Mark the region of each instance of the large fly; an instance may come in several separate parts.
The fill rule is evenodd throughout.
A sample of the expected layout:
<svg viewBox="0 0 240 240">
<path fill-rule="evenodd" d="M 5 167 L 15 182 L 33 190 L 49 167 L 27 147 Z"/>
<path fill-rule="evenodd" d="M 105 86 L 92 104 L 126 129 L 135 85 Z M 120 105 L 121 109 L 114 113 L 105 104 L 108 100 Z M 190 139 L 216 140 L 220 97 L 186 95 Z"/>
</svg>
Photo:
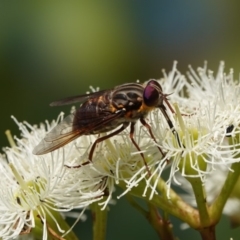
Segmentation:
<svg viewBox="0 0 240 240">
<path fill-rule="evenodd" d="M 89 154 L 89 161 L 91 162 L 93 158 L 94 150 L 99 143 L 118 134 L 124 130 L 130 125 L 130 139 L 138 151 L 141 152 L 140 148 L 134 139 L 134 129 L 135 123 L 139 120 L 147 129 L 152 139 L 156 142 L 150 126 L 145 120 L 148 113 L 154 109 L 159 108 L 164 116 L 171 130 L 177 139 L 179 146 L 181 146 L 179 137 L 166 111 L 164 104 L 164 101 L 173 113 L 173 111 L 167 99 L 168 94 L 163 94 L 160 84 L 155 80 L 150 80 L 144 85 L 137 83 L 129 83 L 117 86 L 109 90 L 104 90 L 83 95 L 66 98 L 49 104 L 52 106 L 58 106 L 76 103 L 77 102 L 83 102 L 77 110 L 68 116 L 47 134 L 41 142 L 34 148 L 33 153 L 37 155 L 45 154 L 53 151 L 67 144 L 80 136 L 103 133 L 113 130 L 110 134 L 102 136 L 96 139 L 92 145 Z M 140 153 L 147 169 L 148 169 L 143 153 Z M 165 155 L 161 148 L 157 147 L 163 156 Z"/>
</svg>

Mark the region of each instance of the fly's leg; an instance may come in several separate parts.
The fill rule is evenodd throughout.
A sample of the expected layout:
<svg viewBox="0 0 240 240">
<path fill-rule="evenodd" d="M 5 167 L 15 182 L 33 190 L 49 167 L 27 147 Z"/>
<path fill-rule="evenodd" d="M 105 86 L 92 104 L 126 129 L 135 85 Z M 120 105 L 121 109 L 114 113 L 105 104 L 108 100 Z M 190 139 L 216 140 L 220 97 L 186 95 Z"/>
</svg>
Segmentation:
<svg viewBox="0 0 240 240">
<path fill-rule="evenodd" d="M 173 124 L 168 115 L 166 111 L 166 109 L 164 105 L 162 105 L 161 104 L 160 109 L 166 120 L 168 124 L 170 129 L 177 140 L 178 144 L 181 149 L 182 145 L 184 148 L 184 146 L 181 142 L 178 134 L 176 130 L 173 125 Z"/>
<path fill-rule="evenodd" d="M 90 164 L 92 161 L 94 151 L 98 143 L 99 143 L 118 134 L 124 130 L 128 127 L 129 123 L 125 123 L 121 126 L 122 127 L 113 132 L 105 136 L 101 137 L 97 139 L 96 139 L 91 148 L 89 155 L 89 159 L 88 161 L 76 166 L 71 166 L 73 167 L 65 165 L 66 167 L 71 168 L 79 168 L 86 165 Z"/>
<path fill-rule="evenodd" d="M 167 97 L 166 99 L 165 97 L 164 100 L 171 112 L 174 114 L 177 113 L 175 111 L 168 101 Z M 193 114 L 181 114 L 181 116 L 191 116 L 195 114 Z"/>
<path fill-rule="evenodd" d="M 157 142 L 152 132 L 150 125 L 142 118 L 140 118 L 140 120 L 143 125 L 148 131 L 151 137 L 154 141 L 156 144 Z M 165 154 L 159 146 L 157 147 L 161 153 L 164 158 L 165 156 Z"/>
<path fill-rule="evenodd" d="M 85 162 L 79 165 L 74 166 L 64 165 L 65 167 L 70 168 L 78 168 L 82 167 L 91 163 L 91 161 L 86 161 L 88 162 Z"/>
<path fill-rule="evenodd" d="M 113 132 L 105 136 L 99 138 L 95 140 L 95 141 L 92 146 L 89 154 L 89 159 L 91 163 L 92 161 L 93 154 L 97 144 L 105 140 L 114 136 L 118 134 L 124 130 L 128 127 L 129 123 L 125 123 L 121 126 L 122 127 Z"/>
<path fill-rule="evenodd" d="M 131 122 L 130 131 L 130 138 L 132 142 L 140 153 L 141 157 L 143 158 L 144 164 L 148 173 L 149 177 L 151 176 L 151 173 L 148 166 L 143 153 L 142 154 L 141 150 L 136 142 L 133 137 L 134 133 L 134 130 L 135 122 Z"/>
</svg>

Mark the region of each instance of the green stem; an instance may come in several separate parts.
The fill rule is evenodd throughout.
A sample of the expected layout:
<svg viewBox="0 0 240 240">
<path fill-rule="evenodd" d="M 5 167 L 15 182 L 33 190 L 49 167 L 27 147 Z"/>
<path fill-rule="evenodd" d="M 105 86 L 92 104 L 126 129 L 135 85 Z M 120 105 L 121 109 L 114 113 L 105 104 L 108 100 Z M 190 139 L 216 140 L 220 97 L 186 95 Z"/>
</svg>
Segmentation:
<svg viewBox="0 0 240 240">
<path fill-rule="evenodd" d="M 147 217 L 148 213 L 143 207 L 138 204 L 130 194 L 128 194 L 127 193 L 126 198 L 128 201 L 132 206 L 133 207 L 138 211 L 145 217 Z"/>
<path fill-rule="evenodd" d="M 61 235 L 63 235 L 63 232 L 59 232 L 58 228 L 55 222 L 51 216 L 45 212 L 46 216 L 46 222 L 48 231 L 48 235 L 49 235 L 48 239 L 56 239 L 75 240 L 79 240 L 79 239 L 72 230 L 67 235 L 62 238 Z M 36 239 L 42 239 L 43 229 L 42 224 L 42 220 L 38 214 L 38 210 L 34 212 L 36 227 L 32 229 L 32 233 Z M 64 230 L 64 232 L 67 232 L 70 228 L 70 227 L 60 213 L 56 211 L 51 211 L 51 215 L 52 214 L 62 230 Z"/>
<path fill-rule="evenodd" d="M 203 227 L 203 228 L 211 225 L 211 223 L 208 210 L 205 193 L 204 190 L 201 179 L 199 178 L 187 178 L 191 185 L 194 192 L 195 197 L 199 213 L 200 217 L 201 227 Z"/>
<path fill-rule="evenodd" d="M 163 179 L 155 177 L 152 181 L 158 181 L 157 184 L 157 188 L 161 194 L 161 195 L 154 194 L 151 200 L 150 197 L 150 193 L 146 193 L 145 197 L 142 196 L 143 190 L 145 186 L 141 183 L 136 187 L 132 188 L 130 194 L 131 194 L 140 198 L 142 198 L 155 206 L 176 217 L 187 223 L 192 227 L 196 229 L 200 226 L 199 215 L 198 211 L 183 201 L 181 197 L 175 193 L 172 189 L 168 189 L 168 187 Z M 166 194 L 168 190 L 169 193 L 169 199 L 166 198 Z"/>
<path fill-rule="evenodd" d="M 160 196 L 155 195 L 149 202 L 158 207 L 162 209 L 172 215 L 178 218 L 187 223 L 193 228 L 197 229 L 199 226 L 199 215 L 198 211 L 193 208 L 186 203 L 180 198 L 175 198 L 171 193 L 170 195 L 171 199 L 167 201 L 166 199 Z"/>
<path fill-rule="evenodd" d="M 153 205 L 150 203 L 148 203 L 148 205 L 149 211 L 147 211 L 138 204 L 130 194 L 127 194 L 126 197 L 130 204 L 136 209 L 146 218 L 157 233 L 160 239 L 163 240 L 173 240 L 175 239 L 172 232 L 172 226 L 168 220 L 169 219 L 163 219 L 158 212 L 157 208 Z"/>
<path fill-rule="evenodd" d="M 107 209 L 101 210 L 100 205 L 99 207 L 98 203 L 94 203 L 89 207 L 91 207 L 93 219 L 93 240 L 105 240 L 106 238 L 107 217 Z"/>
<path fill-rule="evenodd" d="M 177 217 L 183 221 L 187 223 L 192 227 L 194 228 L 198 228 L 199 226 L 199 215 L 198 211 L 189 205 L 174 191 L 168 187 L 163 179 L 154 177 L 153 181 L 158 181 L 157 188 L 161 194 L 163 199 L 162 202 L 166 203 L 166 205 L 167 209 L 163 208 L 163 210 Z M 151 200 L 159 204 L 160 196 L 158 195 L 154 195 L 154 198 Z M 167 195 L 169 195 L 169 199 L 167 199 Z"/>
<path fill-rule="evenodd" d="M 209 227 L 207 228 L 203 228 L 199 230 L 200 234 L 202 238 L 202 240 L 216 240 L 215 227 L 215 225 Z"/>
<path fill-rule="evenodd" d="M 149 212 L 147 218 L 149 222 L 153 227 L 161 240 L 174 240 L 175 238 L 172 231 L 172 225 L 168 219 L 164 219 L 160 216 L 158 211 L 156 207 L 153 205 L 149 203 L 148 206 L 149 208 Z"/>
<path fill-rule="evenodd" d="M 238 162 L 232 164 L 231 169 L 234 171 L 229 171 L 225 182 L 222 188 L 220 193 L 211 206 L 209 210 L 210 210 L 210 214 L 213 220 L 217 222 L 220 218 L 224 207 L 226 202 L 228 199 L 239 177 L 240 173 L 240 163 Z"/>
</svg>

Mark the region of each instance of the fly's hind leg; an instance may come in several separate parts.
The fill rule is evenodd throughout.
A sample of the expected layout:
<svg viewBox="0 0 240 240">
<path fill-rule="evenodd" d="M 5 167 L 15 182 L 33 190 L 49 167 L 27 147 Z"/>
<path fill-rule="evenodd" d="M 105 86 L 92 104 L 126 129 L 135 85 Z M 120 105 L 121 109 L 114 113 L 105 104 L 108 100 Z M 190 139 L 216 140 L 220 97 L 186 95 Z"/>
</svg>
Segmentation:
<svg viewBox="0 0 240 240">
<path fill-rule="evenodd" d="M 95 141 L 92 146 L 89 154 L 89 159 L 91 163 L 92 161 L 92 159 L 94 151 L 97 145 L 97 144 L 101 142 L 118 134 L 124 130 L 128 127 L 129 123 L 125 123 L 121 126 L 122 127 L 113 132 L 105 136 L 99 138 L 95 140 Z"/>
<path fill-rule="evenodd" d="M 79 168 L 86 165 L 90 164 L 92 161 L 93 156 L 95 148 L 96 148 L 97 144 L 101 142 L 118 134 L 124 130 L 128 127 L 129 123 L 124 123 L 120 128 L 113 132 L 105 136 L 101 137 L 97 139 L 96 139 L 91 148 L 89 155 L 89 159 L 88 161 L 76 166 L 71 166 L 73 167 L 65 165 L 66 167 L 71 168 Z"/>
</svg>

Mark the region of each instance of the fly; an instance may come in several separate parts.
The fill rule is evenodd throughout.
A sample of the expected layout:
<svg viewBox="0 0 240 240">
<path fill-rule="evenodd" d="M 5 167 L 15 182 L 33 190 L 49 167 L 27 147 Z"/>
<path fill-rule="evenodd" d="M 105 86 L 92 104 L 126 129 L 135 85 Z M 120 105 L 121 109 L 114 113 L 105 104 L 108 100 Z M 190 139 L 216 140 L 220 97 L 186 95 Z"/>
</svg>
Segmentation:
<svg viewBox="0 0 240 240">
<path fill-rule="evenodd" d="M 135 123 L 139 120 L 147 129 L 152 139 L 156 142 L 150 126 L 145 120 L 145 119 L 149 112 L 157 108 L 159 108 L 164 116 L 171 130 L 177 139 L 179 146 L 181 146 L 179 137 L 166 111 L 164 104 L 164 101 L 172 112 L 174 112 L 167 99 L 168 94 L 163 94 L 161 85 L 155 80 L 150 80 L 144 85 L 137 83 L 129 83 L 117 86 L 109 90 L 104 90 L 88 94 L 66 98 L 49 104 L 52 106 L 59 106 L 76 103 L 77 102 L 82 102 L 79 108 L 73 113 L 69 115 L 46 135 L 42 141 L 34 148 L 33 153 L 37 155 L 45 154 L 53 151 L 67 144 L 77 138 L 83 135 L 87 135 L 103 133 L 113 130 L 110 134 L 97 138 L 91 147 L 89 154 L 89 161 L 91 162 L 97 144 L 113 136 L 118 134 L 124 130 L 130 125 L 130 139 L 137 149 L 139 151 L 141 151 L 138 145 L 134 139 L 134 129 Z M 140 153 L 144 161 L 144 164 L 147 166 L 143 153 Z M 157 147 L 163 156 L 165 155 L 161 148 Z M 90 162 L 81 164 L 84 165 Z"/>
</svg>

